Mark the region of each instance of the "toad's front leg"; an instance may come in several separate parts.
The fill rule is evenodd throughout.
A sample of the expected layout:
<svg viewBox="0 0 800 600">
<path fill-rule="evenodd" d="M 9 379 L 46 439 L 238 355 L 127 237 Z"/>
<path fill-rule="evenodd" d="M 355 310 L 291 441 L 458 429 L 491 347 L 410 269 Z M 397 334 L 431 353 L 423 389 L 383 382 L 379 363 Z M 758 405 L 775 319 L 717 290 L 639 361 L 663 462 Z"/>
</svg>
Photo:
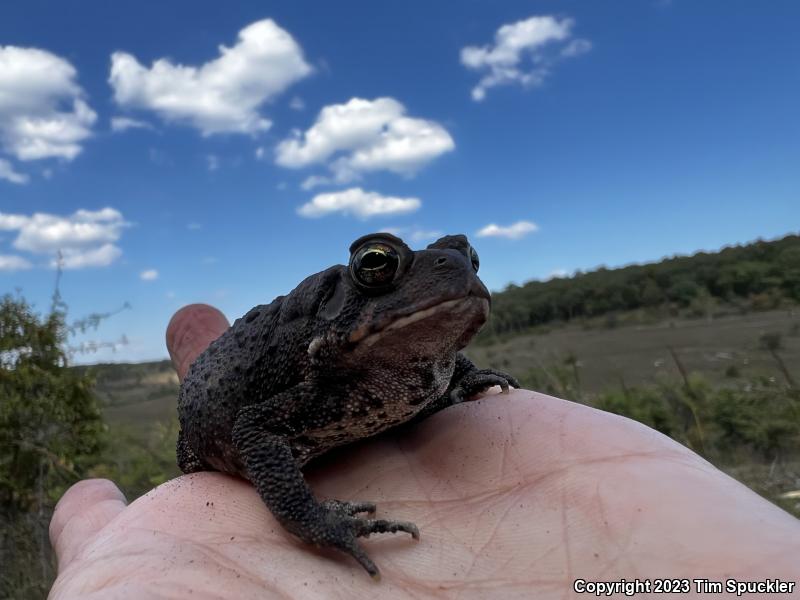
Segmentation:
<svg viewBox="0 0 800 600">
<path fill-rule="evenodd" d="M 357 517 L 358 513 L 375 512 L 375 505 L 368 502 L 348 502 L 333 500 L 317 502 L 296 463 L 285 437 L 272 431 L 268 423 L 275 420 L 273 406 L 293 406 L 291 398 L 279 398 L 280 402 L 247 407 L 239 413 L 233 433 L 233 441 L 244 463 L 248 477 L 271 512 L 284 528 L 304 541 L 322 547 L 333 547 L 354 557 L 374 579 L 379 579 L 379 570 L 357 541 L 357 538 L 372 534 L 402 531 L 411 534 L 414 539 L 419 539 L 418 527 L 409 522 Z"/>
<path fill-rule="evenodd" d="M 441 396 L 429 404 L 411 420 L 409 424 L 415 424 L 448 407 L 466 401 L 477 394 L 497 385 L 505 392 L 509 392 L 509 387 L 520 388 L 519 380 L 504 372 L 492 369 L 478 369 L 463 353 L 457 353 L 452 377 L 447 389 Z"/>
<path fill-rule="evenodd" d="M 464 401 L 473 396 L 494 386 L 500 386 L 503 392 L 508 392 L 509 386 L 520 388 L 519 382 L 512 376 L 504 372 L 492 369 L 479 369 L 464 355 L 459 352 L 456 356 L 456 366 L 448 391 L 451 404 L 456 404 Z"/>
</svg>

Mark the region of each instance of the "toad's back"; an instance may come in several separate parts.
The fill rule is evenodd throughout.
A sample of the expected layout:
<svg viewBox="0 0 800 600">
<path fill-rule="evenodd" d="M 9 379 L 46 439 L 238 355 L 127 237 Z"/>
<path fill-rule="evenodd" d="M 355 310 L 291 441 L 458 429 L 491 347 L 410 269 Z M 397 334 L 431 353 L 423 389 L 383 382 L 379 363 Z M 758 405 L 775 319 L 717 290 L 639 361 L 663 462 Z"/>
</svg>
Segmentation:
<svg viewBox="0 0 800 600">
<path fill-rule="evenodd" d="M 256 306 L 238 320 L 194 361 L 181 385 L 178 407 L 182 436 L 190 448 L 210 465 L 221 470 L 239 471 L 237 460 L 235 469 L 227 468 L 218 460 L 233 456 L 231 433 L 240 410 L 244 407 L 261 403 L 305 379 L 308 361 L 307 348 L 315 325 L 313 318 L 321 301 L 327 297 L 331 282 L 338 279 L 344 266 L 338 265 L 307 278 L 286 296 L 279 296 L 270 304 Z"/>
</svg>

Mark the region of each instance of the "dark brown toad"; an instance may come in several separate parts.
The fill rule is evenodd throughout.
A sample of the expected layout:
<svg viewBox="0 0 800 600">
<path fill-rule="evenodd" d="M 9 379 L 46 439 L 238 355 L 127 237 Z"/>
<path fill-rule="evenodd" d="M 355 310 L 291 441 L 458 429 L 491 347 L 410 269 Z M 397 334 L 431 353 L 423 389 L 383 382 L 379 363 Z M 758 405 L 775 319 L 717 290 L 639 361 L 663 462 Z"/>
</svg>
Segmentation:
<svg viewBox="0 0 800 600">
<path fill-rule="evenodd" d="M 464 235 L 447 236 L 419 251 L 412 251 L 402 240 L 385 232 L 361 237 L 351 245 L 349 266 L 337 265 L 307 278 L 288 294 L 249 311 L 195 360 L 182 384 L 178 404 L 181 429 L 178 442 L 178 464 L 185 473 L 211 469 L 236 474 L 251 481 L 273 515 L 290 532 L 306 542 L 338 549 L 353 556 L 374 578 L 380 573 L 356 539 L 370 534 L 403 531 L 419 537 L 414 523 L 356 516 L 376 511 L 371 502 L 317 501 L 305 481 L 300 469 L 311 459 L 335 447 L 367 437 L 412 420 L 419 420 L 495 385 L 520 387 L 512 376 L 493 370 L 480 370 L 460 352 L 489 316 L 490 294 L 477 275 L 479 258 Z"/>
</svg>

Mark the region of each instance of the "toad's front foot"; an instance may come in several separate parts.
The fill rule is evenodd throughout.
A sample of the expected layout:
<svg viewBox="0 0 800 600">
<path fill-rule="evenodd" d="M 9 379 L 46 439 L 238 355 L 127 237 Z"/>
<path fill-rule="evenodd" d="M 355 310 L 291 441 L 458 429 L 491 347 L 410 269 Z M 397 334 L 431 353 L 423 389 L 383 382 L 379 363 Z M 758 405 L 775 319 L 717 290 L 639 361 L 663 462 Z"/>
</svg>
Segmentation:
<svg viewBox="0 0 800 600">
<path fill-rule="evenodd" d="M 416 540 L 420 539 L 418 528 L 412 522 L 380 519 L 371 519 L 356 517 L 355 514 L 366 512 L 375 513 L 375 504 L 367 502 L 346 502 L 335 500 L 328 500 L 321 503 L 322 512 L 318 529 L 313 527 L 307 540 L 321 547 L 331 546 L 350 555 L 360 563 L 373 579 L 379 580 L 381 574 L 375 564 L 357 542 L 357 537 L 367 537 L 374 533 L 388 533 L 407 532 Z"/>
<path fill-rule="evenodd" d="M 500 386 L 504 393 L 509 392 L 509 386 L 516 388 L 521 387 L 518 381 L 512 376 L 504 372 L 492 369 L 482 369 L 469 372 L 459 381 L 457 386 L 450 392 L 450 397 L 453 404 L 459 403 L 464 401 L 478 393 L 482 392 L 496 385 Z"/>
</svg>

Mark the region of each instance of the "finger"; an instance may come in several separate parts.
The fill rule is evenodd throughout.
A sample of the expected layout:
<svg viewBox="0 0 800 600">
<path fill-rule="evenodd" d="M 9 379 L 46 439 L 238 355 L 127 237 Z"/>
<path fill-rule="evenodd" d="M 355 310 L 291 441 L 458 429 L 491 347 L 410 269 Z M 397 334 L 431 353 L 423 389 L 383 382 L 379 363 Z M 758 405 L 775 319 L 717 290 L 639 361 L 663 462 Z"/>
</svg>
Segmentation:
<svg viewBox="0 0 800 600">
<path fill-rule="evenodd" d="M 63 570 L 79 551 L 83 544 L 103 528 L 126 507 L 126 499 L 117 486 L 107 479 L 89 479 L 78 482 L 68 489 L 56 505 L 49 527 L 50 540 L 58 559 L 59 570 Z"/>
<path fill-rule="evenodd" d="M 209 344 L 220 336 L 229 326 L 227 319 L 219 310 L 211 306 L 203 304 L 192 304 L 182 308 L 174 314 L 167 328 L 166 335 L 166 343 L 174 367 L 180 379 L 184 377 L 195 358 L 207 348 Z"/>
</svg>

